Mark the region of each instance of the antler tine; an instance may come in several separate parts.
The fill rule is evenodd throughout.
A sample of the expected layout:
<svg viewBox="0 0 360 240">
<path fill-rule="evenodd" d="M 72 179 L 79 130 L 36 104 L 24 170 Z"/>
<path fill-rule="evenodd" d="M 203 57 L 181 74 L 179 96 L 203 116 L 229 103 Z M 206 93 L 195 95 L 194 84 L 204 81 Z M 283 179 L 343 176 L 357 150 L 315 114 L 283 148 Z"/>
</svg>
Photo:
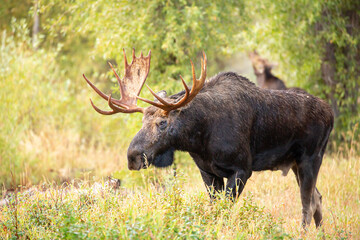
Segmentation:
<svg viewBox="0 0 360 240">
<path fill-rule="evenodd" d="M 135 48 L 133 48 L 132 51 L 132 62 L 134 62 L 135 57 L 136 59 L 135 52 Z"/>
<path fill-rule="evenodd" d="M 174 103 L 170 103 L 166 101 L 155 93 L 148 85 L 146 85 L 149 90 L 155 98 L 159 100 L 160 103 L 155 102 L 139 97 L 136 98 L 150 104 L 151 104 L 168 112 L 175 109 L 179 108 L 187 104 L 188 103 L 199 93 L 203 86 L 205 82 L 206 76 L 206 71 L 207 61 L 205 53 L 203 51 L 203 55 L 204 59 L 201 59 L 201 75 L 199 79 L 196 79 L 195 68 L 193 63 L 190 59 L 190 61 L 192 68 L 192 74 L 193 82 L 191 90 L 188 87 L 181 75 L 180 74 L 180 78 L 184 86 L 185 90 L 185 94 L 178 102 Z"/>
<path fill-rule="evenodd" d="M 108 95 L 105 94 L 100 90 L 90 81 L 86 78 L 85 74 L 83 74 L 84 79 L 86 80 L 89 85 L 93 88 L 95 92 L 99 94 L 103 99 L 108 100 Z"/>
<path fill-rule="evenodd" d="M 192 70 L 193 85 L 194 88 L 194 86 L 196 81 L 196 77 L 194 65 L 191 59 L 190 59 Z"/>
<path fill-rule="evenodd" d="M 111 94 L 110 95 L 108 100 L 108 104 L 112 110 L 113 111 L 106 111 L 102 110 L 95 105 L 91 99 L 90 97 L 90 100 L 91 104 L 94 109 L 99 113 L 105 115 L 112 115 L 118 113 L 132 113 L 139 112 L 143 113 L 144 111 L 144 109 L 143 108 L 139 108 L 127 109 L 119 108 L 118 106 L 114 105 L 112 101 L 115 99 L 112 99 Z"/>
<path fill-rule="evenodd" d="M 188 96 L 190 91 L 187 85 L 181 75 L 179 75 L 180 78 L 182 82 L 185 89 L 185 97 L 187 97 L 187 94 Z"/>
<path fill-rule="evenodd" d="M 175 104 L 173 104 L 169 103 L 164 100 L 159 96 L 146 84 L 145 84 L 146 86 L 152 94 L 152 95 L 158 99 L 161 103 L 167 106 L 171 106 Z"/>
<path fill-rule="evenodd" d="M 113 101 L 112 96 L 111 94 L 110 94 L 108 102 L 108 106 L 109 104 L 110 108 L 112 108 L 114 113 L 120 113 L 118 112 L 127 113 L 142 112 L 143 114 L 144 110 L 143 108 L 133 108 L 129 109 L 119 108 L 118 106 L 114 105 L 112 101 Z"/>
<path fill-rule="evenodd" d="M 207 58 L 205 52 L 203 52 L 203 59 L 201 59 L 201 65 L 202 63 L 201 70 L 201 75 L 199 80 L 204 81 L 204 83 L 206 78 L 207 64 Z"/>
<path fill-rule="evenodd" d="M 166 106 L 160 104 L 144 98 L 137 96 L 135 97 L 140 100 L 150 104 L 154 106 L 162 109 L 165 110 L 167 109 Z"/>
<path fill-rule="evenodd" d="M 91 99 L 90 97 L 90 101 L 93 108 L 99 113 L 105 115 L 111 115 L 116 113 L 113 111 L 105 111 L 100 109 L 96 106 L 94 104 Z"/>
<path fill-rule="evenodd" d="M 118 82 L 121 95 L 122 96 L 124 96 L 124 91 L 123 87 L 124 87 L 119 76 L 118 75 L 110 62 L 108 62 L 108 63 L 117 79 Z M 125 59 L 125 64 L 126 66 L 127 62 Z M 126 59 L 126 54 L 125 57 Z"/>
<path fill-rule="evenodd" d="M 86 80 L 89 85 L 93 88 L 95 92 L 99 94 L 103 99 L 108 100 L 108 98 L 109 96 L 105 94 L 94 85 L 91 81 L 86 78 L 85 74 L 83 74 L 84 79 Z M 127 108 L 127 106 L 121 103 L 119 100 L 113 99 L 112 101 L 117 105 L 121 107 Z"/>
<path fill-rule="evenodd" d="M 124 47 L 123 49 L 124 60 L 125 70 L 127 68 L 128 64 L 127 58 L 126 55 Z"/>
<path fill-rule="evenodd" d="M 108 101 L 108 105 L 109 105 L 111 109 L 113 109 L 114 112 L 121 112 L 120 109 L 122 108 L 119 108 L 112 103 L 112 94 L 110 94 L 109 97 Z"/>
</svg>

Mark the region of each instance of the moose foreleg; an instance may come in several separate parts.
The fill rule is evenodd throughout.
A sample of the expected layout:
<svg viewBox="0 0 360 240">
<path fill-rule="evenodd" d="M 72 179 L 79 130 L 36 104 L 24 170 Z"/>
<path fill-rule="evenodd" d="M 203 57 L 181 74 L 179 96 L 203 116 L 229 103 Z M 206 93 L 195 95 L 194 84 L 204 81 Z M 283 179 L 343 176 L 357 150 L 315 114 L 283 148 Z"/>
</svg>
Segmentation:
<svg viewBox="0 0 360 240">
<path fill-rule="evenodd" d="M 200 170 L 202 178 L 206 186 L 209 193 L 211 199 L 213 199 L 216 197 L 216 193 L 218 193 L 224 190 L 224 182 L 223 178 L 219 177 L 201 170 Z"/>
<path fill-rule="evenodd" d="M 234 201 L 238 198 L 243 190 L 248 178 L 249 178 L 251 174 L 248 173 L 244 170 L 237 170 L 236 172 L 229 177 L 226 186 L 226 195 L 231 198 Z"/>
</svg>

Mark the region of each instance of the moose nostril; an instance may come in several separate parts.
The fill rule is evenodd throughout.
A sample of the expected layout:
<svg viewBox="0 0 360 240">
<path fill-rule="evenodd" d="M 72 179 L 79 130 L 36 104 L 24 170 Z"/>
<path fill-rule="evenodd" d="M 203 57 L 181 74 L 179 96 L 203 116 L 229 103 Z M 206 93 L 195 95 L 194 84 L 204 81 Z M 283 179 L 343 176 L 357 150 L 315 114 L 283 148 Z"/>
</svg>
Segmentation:
<svg viewBox="0 0 360 240">
<path fill-rule="evenodd" d="M 129 150 L 128 148 L 128 166 L 129 170 L 140 170 L 142 166 L 142 151 L 137 150 L 139 149 L 130 148 Z"/>
<path fill-rule="evenodd" d="M 128 156 L 128 161 L 130 162 L 134 162 L 136 158 L 135 156 L 131 155 L 132 156 Z"/>
<path fill-rule="evenodd" d="M 136 149 L 132 149 L 130 150 L 129 148 L 128 153 L 128 160 L 131 161 L 136 161 L 137 156 L 141 155 L 141 152 Z"/>
</svg>

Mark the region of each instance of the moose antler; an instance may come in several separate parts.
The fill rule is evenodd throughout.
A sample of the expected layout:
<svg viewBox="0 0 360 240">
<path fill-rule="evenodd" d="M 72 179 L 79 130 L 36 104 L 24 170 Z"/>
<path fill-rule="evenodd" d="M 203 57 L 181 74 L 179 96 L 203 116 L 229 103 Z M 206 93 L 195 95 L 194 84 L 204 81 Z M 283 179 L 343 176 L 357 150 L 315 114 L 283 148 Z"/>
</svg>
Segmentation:
<svg viewBox="0 0 360 240">
<path fill-rule="evenodd" d="M 148 56 L 144 57 L 142 53 L 138 59 L 135 55 L 135 49 L 133 49 L 132 54 L 132 61 L 130 65 L 128 64 L 125 52 L 123 48 L 124 57 L 125 73 L 123 79 L 120 78 L 114 69 L 110 62 L 109 65 L 112 69 L 117 79 L 119 85 L 121 96 L 120 100 L 114 99 L 111 97 L 111 93 L 109 96 L 100 91 L 95 85 L 88 80 L 83 73 L 83 76 L 89 85 L 104 99 L 108 101 L 108 104 L 113 111 L 105 111 L 100 109 L 94 105 L 91 99 L 89 99 L 94 109 L 101 114 L 110 115 L 121 112 L 124 113 L 144 112 L 144 108 L 138 107 L 136 104 L 138 96 L 147 77 L 149 72 L 150 66 L 151 51 L 150 50 Z"/>
<path fill-rule="evenodd" d="M 175 109 L 179 108 L 185 105 L 191 101 L 200 91 L 204 85 L 206 77 L 207 61 L 206 55 L 203 51 L 203 59 L 201 59 L 201 75 L 199 79 L 196 79 L 196 77 L 194 65 L 192 61 L 190 60 L 192 68 L 192 72 L 193 84 L 191 90 L 190 90 L 180 74 L 180 78 L 184 86 L 185 90 L 185 95 L 179 101 L 175 103 L 171 103 L 166 101 L 155 93 L 150 87 L 146 84 L 147 87 L 153 95 L 160 103 L 154 102 L 147 99 L 142 98 L 138 96 L 136 98 L 143 101 L 162 109 L 168 112 Z"/>
<path fill-rule="evenodd" d="M 132 55 L 133 59 L 130 65 L 128 65 L 125 50 L 123 50 L 124 54 L 125 72 L 123 80 L 120 78 L 110 63 L 109 64 L 113 71 L 118 81 L 121 95 L 121 100 L 113 99 L 110 94 L 109 96 L 100 91 L 95 85 L 88 80 L 83 73 L 83 76 L 89 85 L 104 99 L 108 101 L 108 104 L 112 111 L 105 111 L 100 109 L 94 105 L 91 99 L 89 99 L 94 109 L 101 114 L 110 115 L 117 113 L 129 113 L 140 112 L 144 113 L 144 108 L 139 107 L 136 105 L 137 99 L 141 100 L 164 110 L 167 112 L 182 107 L 191 101 L 200 91 L 204 85 L 206 77 L 207 59 L 205 53 L 203 53 L 203 59 L 201 59 L 201 75 L 199 79 L 196 79 L 194 64 L 191 60 L 193 84 L 191 89 L 191 91 L 180 74 L 180 77 L 185 89 L 185 94 L 178 102 L 174 103 L 168 102 L 159 96 L 147 85 L 146 86 L 160 103 L 151 101 L 150 100 L 139 97 L 140 92 L 149 72 L 150 66 L 151 50 L 146 58 L 142 53 L 138 59 L 135 55 L 135 49 L 133 49 Z"/>
</svg>

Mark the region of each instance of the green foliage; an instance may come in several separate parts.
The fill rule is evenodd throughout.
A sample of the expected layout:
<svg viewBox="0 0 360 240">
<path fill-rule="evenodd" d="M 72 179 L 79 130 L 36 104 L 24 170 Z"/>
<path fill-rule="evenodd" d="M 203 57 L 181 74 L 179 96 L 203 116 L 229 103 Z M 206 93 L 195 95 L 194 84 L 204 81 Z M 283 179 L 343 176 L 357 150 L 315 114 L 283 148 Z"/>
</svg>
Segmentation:
<svg viewBox="0 0 360 240">
<path fill-rule="evenodd" d="M 2 31 L 0 41 L 0 103 L 0 111 L 5 114 L 0 114 L 0 158 L 1 162 L 0 177 L 0 182 L 8 187 L 12 183 L 11 172 L 16 176 L 16 185 L 22 177 L 26 183 L 37 183 L 43 176 L 52 178 L 51 169 L 69 168 L 86 168 L 85 164 L 77 164 L 73 158 L 78 156 L 92 148 L 98 146 L 100 152 L 103 146 L 112 145 L 116 140 L 118 145 L 125 144 L 129 141 L 126 134 L 119 136 L 113 134 L 111 139 L 106 138 L 120 122 L 114 118 L 99 124 L 101 117 L 91 112 L 83 90 L 80 96 L 76 93 L 76 82 L 68 78 L 66 71 L 61 70 L 61 64 L 54 60 L 60 56 L 60 49 L 44 50 L 33 51 L 26 21 L 13 19 L 11 26 L 12 31 Z M 50 148 L 57 148 L 62 146 L 66 160 L 62 161 Z M 67 140 L 77 145 L 68 146 Z M 94 137 L 93 133 L 98 131 L 100 133 Z M 130 137 L 136 129 L 132 132 L 128 132 Z M 22 173 L 27 176 L 21 177 Z"/>
<path fill-rule="evenodd" d="M 0 171 L 1 181 L 7 175 L 8 179 L 5 184 L 9 182 L 9 170 L 19 174 L 21 168 L 24 168 L 25 160 L 22 152 L 18 152 L 18 145 L 25 130 L 32 129 L 40 126 L 44 120 L 43 115 L 37 114 L 36 110 L 40 108 L 44 113 L 49 109 L 47 100 L 53 100 L 56 96 L 51 96 L 48 92 L 51 88 L 50 84 L 53 79 L 49 80 L 42 70 L 46 67 L 52 72 L 50 76 L 56 75 L 56 69 L 53 63 L 47 64 L 56 53 L 42 51 L 35 54 L 29 49 L 30 44 L 30 40 L 27 36 L 27 26 L 24 20 L 17 23 L 13 20 L 12 29 L 13 35 L 8 36 L 6 31 L 2 32 L 1 40 L 0 63 L 0 90 L 0 111 L 7 114 L 1 114 L 0 119 L 0 148 L 2 167 Z M 38 81 L 44 81 L 45 78 L 48 82 L 44 84 L 38 84 Z M 37 98 L 42 95 L 47 95 L 47 98 Z M 35 101 L 38 108 L 33 108 Z M 18 41 L 13 40 L 18 38 Z"/>
<path fill-rule="evenodd" d="M 71 2 L 45 2 L 40 9 L 43 21 L 43 28 L 46 33 L 46 38 L 42 45 L 47 46 L 60 43 L 62 47 L 62 57 L 68 66 L 75 62 L 78 69 L 81 58 L 102 58 L 106 60 L 114 60 L 119 64 L 121 72 L 123 59 L 122 49 L 125 48 L 130 56 L 131 48 L 135 48 L 138 55 L 141 49 L 146 54 L 149 50 L 153 50 L 150 74 L 148 78 L 149 83 L 158 83 L 159 89 L 164 88 L 173 92 L 181 89 L 179 74 L 182 74 L 190 82 L 190 70 L 189 57 L 198 62 L 197 56 L 204 50 L 210 62 L 209 77 L 219 70 L 216 65 L 210 63 L 221 54 L 229 54 L 236 44 L 230 36 L 243 24 L 238 20 L 242 14 L 241 10 L 242 4 L 236 1 L 209 3 L 202 1 L 195 2 L 179 1 L 165 1 L 154 0 L 150 1 L 112 2 L 100 0 L 102 1 L 85 1 L 75 4 Z M 85 72 L 92 72 L 95 77 L 99 74 L 92 69 Z"/>
<path fill-rule="evenodd" d="M 18 1 L 6 0 L 2 0 L 0 10 L 0 30 L 10 30 L 11 26 L 9 23 L 10 23 L 13 18 L 22 19 L 26 19 L 26 21 L 32 23 L 31 15 L 29 13 L 29 9 L 33 8 L 32 7 L 32 0 L 25 0 L 21 1 L 21 3 Z"/>
<path fill-rule="evenodd" d="M 293 86 L 301 86 L 311 93 L 324 99 L 331 103 L 337 117 L 334 138 L 349 143 L 351 137 L 342 135 L 344 131 L 353 129 L 354 125 L 360 121 L 359 116 L 360 107 L 359 102 L 360 70 L 360 40 L 359 1 L 350 0 L 342 1 L 337 0 L 327 1 L 316 1 L 305 0 L 301 1 L 246 1 L 246 8 L 250 14 L 248 18 L 252 20 L 251 27 L 239 34 L 249 48 L 258 49 L 270 58 L 279 62 L 278 75 L 282 77 Z M 360 135 L 358 131 L 355 135 Z"/>
<path fill-rule="evenodd" d="M 135 193 L 127 192 L 124 188 L 116 191 L 103 185 L 99 187 L 82 185 L 79 189 L 72 186 L 65 188 L 50 188 L 45 192 L 37 191 L 14 194 L 8 205 L 4 206 L 2 213 L 3 219 L 0 229 L 0 236 L 10 238 L 17 236 L 24 238 L 75 239 L 178 239 L 244 239 L 250 238 L 285 239 L 292 237 L 282 229 L 282 223 L 273 218 L 271 214 L 267 213 L 255 203 L 251 196 L 236 204 L 220 195 L 218 200 L 210 204 L 207 194 L 201 193 L 189 196 L 183 187 L 185 181 L 174 177 L 171 181 L 161 182 L 166 190 L 157 189 L 153 183 L 149 183 L 146 187 Z"/>
</svg>

